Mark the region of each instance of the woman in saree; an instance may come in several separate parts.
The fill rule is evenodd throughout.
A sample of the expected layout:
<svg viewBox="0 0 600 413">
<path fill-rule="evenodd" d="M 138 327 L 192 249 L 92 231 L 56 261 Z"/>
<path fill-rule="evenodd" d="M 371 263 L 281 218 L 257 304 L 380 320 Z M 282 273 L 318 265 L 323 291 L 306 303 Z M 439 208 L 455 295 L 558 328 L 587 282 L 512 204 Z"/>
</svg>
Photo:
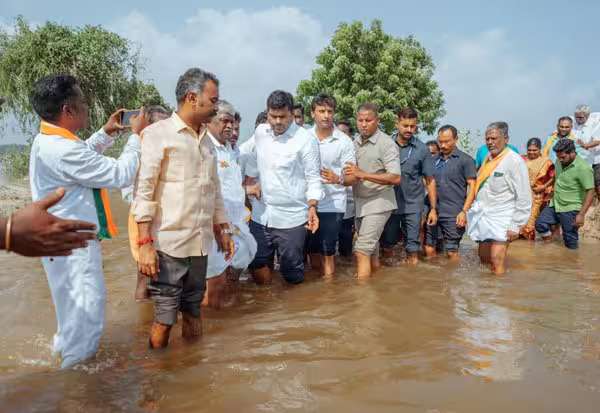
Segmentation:
<svg viewBox="0 0 600 413">
<path fill-rule="evenodd" d="M 521 231 L 521 236 L 530 240 L 535 240 L 535 223 L 541 211 L 550 201 L 552 197 L 554 180 L 554 165 L 548 157 L 542 155 L 542 145 L 540 139 L 536 138 L 530 138 L 527 143 L 527 149 L 526 164 L 528 169 L 531 188 L 532 190 L 532 205 L 530 218 Z"/>
</svg>

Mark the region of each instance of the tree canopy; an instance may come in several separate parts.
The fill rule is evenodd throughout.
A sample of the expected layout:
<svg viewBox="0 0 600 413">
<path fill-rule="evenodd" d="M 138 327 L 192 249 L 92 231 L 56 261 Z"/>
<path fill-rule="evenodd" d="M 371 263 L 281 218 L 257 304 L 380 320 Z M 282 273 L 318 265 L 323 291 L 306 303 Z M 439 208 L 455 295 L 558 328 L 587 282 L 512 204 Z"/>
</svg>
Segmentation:
<svg viewBox="0 0 600 413">
<path fill-rule="evenodd" d="M 298 100 L 308 108 L 313 97 L 321 92 L 332 94 L 337 100 L 337 113 L 340 118 L 352 119 L 358 106 L 365 102 L 373 102 L 379 105 L 381 122 L 388 133 L 394 129 L 396 111 L 402 107 L 411 106 L 419 112 L 421 128 L 432 134 L 438 125 L 438 121 L 445 113 L 443 95 L 433 77 L 434 67 L 432 59 L 425 48 L 412 36 L 405 38 L 396 38 L 385 33 L 380 20 L 374 20 L 369 28 L 365 28 L 361 22 L 343 23 L 339 25 L 330 43 L 318 56 L 316 60 L 318 67 L 313 70 L 311 79 L 301 81 L 297 90 Z"/>
<path fill-rule="evenodd" d="M 70 27 L 48 22 L 38 28 L 31 28 L 21 16 L 15 20 L 14 33 L 0 32 L 0 95 L 5 101 L 0 115 L 0 119 L 10 113 L 16 117 L 24 131 L 28 130 L 36 118 L 29 101 L 29 96 L 35 81 L 44 76 L 61 73 L 69 73 L 77 78 L 88 101 L 90 117 L 90 130 L 95 130 L 103 124 L 111 113 L 120 107 L 137 108 L 144 104 L 166 104 L 154 85 L 141 80 L 137 77 L 143 68 L 139 51 L 127 40 L 98 26 Z"/>
</svg>

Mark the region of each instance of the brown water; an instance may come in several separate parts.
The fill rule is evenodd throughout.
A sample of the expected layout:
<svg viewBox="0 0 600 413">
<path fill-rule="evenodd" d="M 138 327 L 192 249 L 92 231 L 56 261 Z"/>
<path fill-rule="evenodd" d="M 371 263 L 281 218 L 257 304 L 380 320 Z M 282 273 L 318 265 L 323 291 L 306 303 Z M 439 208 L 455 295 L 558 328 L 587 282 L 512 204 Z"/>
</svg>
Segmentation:
<svg viewBox="0 0 600 413">
<path fill-rule="evenodd" d="M 419 265 L 416 269 L 403 267 L 384 269 L 367 283 L 352 279 L 352 267 L 341 267 L 337 279 L 328 282 L 314 278 L 292 289 L 279 283 L 263 289 L 247 283 L 242 288 L 239 306 L 219 312 L 205 312 L 205 337 L 194 346 L 181 341 L 177 327 L 169 350 L 160 353 L 147 350 L 147 332 L 152 319 L 152 305 L 133 302 L 134 269 L 124 237 L 105 244 L 105 269 L 108 291 L 107 326 L 96 360 L 74 371 L 59 371 L 49 349 L 55 328 L 54 310 L 40 262 L 0 253 L 0 411 L 114 412 L 118 411 L 211 412 L 509 412 L 600 412 L 600 264 L 598 244 L 584 243 L 578 252 L 570 252 L 559 246 L 518 242 L 512 247 L 508 275 L 498 278 L 479 268 L 472 244 L 465 244 L 461 265 L 451 266 L 443 259 Z"/>
</svg>

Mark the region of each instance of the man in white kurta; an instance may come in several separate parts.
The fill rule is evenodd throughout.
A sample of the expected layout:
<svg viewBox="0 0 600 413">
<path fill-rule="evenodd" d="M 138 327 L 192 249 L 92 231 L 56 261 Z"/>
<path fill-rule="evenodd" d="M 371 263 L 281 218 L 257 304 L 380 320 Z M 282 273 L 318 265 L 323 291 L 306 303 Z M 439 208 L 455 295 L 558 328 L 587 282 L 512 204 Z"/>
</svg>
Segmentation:
<svg viewBox="0 0 600 413">
<path fill-rule="evenodd" d="M 479 243 L 479 253 L 482 263 L 491 265 L 491 269 L 496 274 L 501 274 L 505 272 L 505 260 L 509 242 L 518 238 L 520 228 L 527 223 L 530 213 L 532 200 L 527 168 L 523 159 L 517 154 L 506 147 L 508 140 L 508 125 L 504 122 L 494 122 L 487 127 L 486 134 L 486 144 L 491 152 L 480 169 L 474 190 L 475 199 L 467 214 L 468 224 L 468 234 L 471 239 Z"/>
<path fill-rule="evenodd" d="M 66 188 L 66 196 L 49 211 L 60 218 L 84 220 L 95 223 L 102 233 L 103 222 L 110 219 L 109 209 L 104 209 L 104 216 L 100 216 L 95 190 L 99 188 L 122 188 L 132 183 L 139 163 L 140 149 L 139 137 L 135 134 L 130 137 L 119 159 L 103 156 L 102 152 L 113 144 L 113 139 L 109 134 L 118 131 L 119 112 L 113 114 L 107 124 L 86 141 L 79 140 L 73 132 L 87 127 L 87 107 L 82 93 L 75 79 L 70 76 L 55 76 L 42 79 L 36 83 L 32 99 L 35 110 L 42 119 L 41 132 L 35 138 L 31 148 L 30 167 L 30 179 L 33 201 L 39 200 L 61 187 Z M 97 350 L 104 323 L 104 310 L 106 298 L 100 242 L 95 240 L 89 242 L 86 248 L 75 250 L 71 256 L 42 259 L 55 307 L 57 322 L 57 331 L 54 337 L 53 351 L 62 355 L 62 367 L 67 368 L 94 355 Z M 49 94 L 59 97 L 59 103 L 45 101 Z"/>
<path fill-rule="evenodd" d="M 574 113 L 575 123 L 573 127 L 573 132 L 577 139 L 577 144 L 587 150 L 585 156 L 581 156 L 588 161 L 592 166 L 594 173 L 594 182 L 597 196 L 600 200 L 600 112 L 591 112 L 591 108 L 587 105 L 578 105 Z"/>
<path fill-rule="evenodd" d="M 242 184 L 242 175 L 237 152 L 233 149 L 229 140 L 233 127 L 235 112 L 234 108 L 227 102 L 221 101 L 218 105 L 218 110 L 217 114 L 208 125 L 208 134 L 214 147 L 217 161 L 217 169 L 226 213 L 229 219 L 232 233 L 232 238 L 235 244 L 235 252 L 231 260 L 227 260 L 224 253 L 218 250 L 217 243 L 213 242 L 212 250 L 208 257 L 207 278 L 207 291 L 204 302 L 213 307 L 220 307 L 223 303 L 223 288 L 225 281 L 227 268 L 231 267 L 238 276 L 252 261 L 256 252 L 257 244 L 249 229 L 247 222 L 249 212 L 245 206 L 245 191 Z"/>
</svg>

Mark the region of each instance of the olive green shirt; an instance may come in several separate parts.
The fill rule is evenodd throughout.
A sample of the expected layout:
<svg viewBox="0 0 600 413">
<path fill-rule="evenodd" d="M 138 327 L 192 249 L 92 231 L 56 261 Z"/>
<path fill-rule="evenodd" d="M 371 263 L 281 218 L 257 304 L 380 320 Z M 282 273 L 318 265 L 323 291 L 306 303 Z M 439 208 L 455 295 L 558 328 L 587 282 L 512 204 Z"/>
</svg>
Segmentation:
<svg viewBox="0 0 600 413">
<path fill-rule="evenodd" d="M 358 168 L 370 174 L 377 173 L 388 173 L 401 175 L 400 164 L 399 151 L 398 147 L 390 136 L 378 130 L 374 135 L 367 139 L 363 139 L 360 135 L 357 135 L 354 141 L 357 163 Z M 362 217 L 368 215 L 391 211 L 397 209 L 397 204 L 393 185 L 383 185 L 365 180 L 359 180 L 353 187 L 357 217 Z"/>
<path fill-rule="evenodd" d="M 556 162 L 556 178 L 554 188 L 554 195 L 550 206 L 554 207 L 556 212 L 560 212 L 579 211 L 583 204 L 587 191 L 594 188 L 594 180 L 592 167 L 578 155 L 573 162 L 564 169 L 559 161 Z"/>
</svg>

